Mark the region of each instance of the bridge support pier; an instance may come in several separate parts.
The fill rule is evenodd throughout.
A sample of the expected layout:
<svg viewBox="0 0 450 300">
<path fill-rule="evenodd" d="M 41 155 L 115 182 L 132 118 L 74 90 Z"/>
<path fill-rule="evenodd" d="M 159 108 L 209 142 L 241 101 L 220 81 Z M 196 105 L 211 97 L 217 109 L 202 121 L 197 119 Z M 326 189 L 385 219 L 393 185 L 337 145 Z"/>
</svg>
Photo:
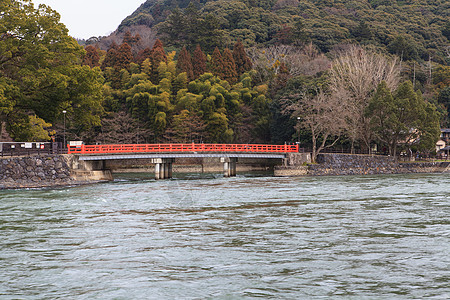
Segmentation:
<svg viewBox="0 0 450 300">
<path fill-rule="evenodd" d="M 224 177 L 232 177 L 236 176 L 236 168 L 237 158 L 223 157 L 221 159 L 222 164 L 223 162 L 224 170 Z"/>
<path fill-rule="evenodd" d="M 155 178 L 156 180 L 163 179 L 167 179 L 172 178 L 172 165 L 174 161 L 174 159 L 155 159 L 154 158 L 153 163 L 155 163 Z"/>
</svg>

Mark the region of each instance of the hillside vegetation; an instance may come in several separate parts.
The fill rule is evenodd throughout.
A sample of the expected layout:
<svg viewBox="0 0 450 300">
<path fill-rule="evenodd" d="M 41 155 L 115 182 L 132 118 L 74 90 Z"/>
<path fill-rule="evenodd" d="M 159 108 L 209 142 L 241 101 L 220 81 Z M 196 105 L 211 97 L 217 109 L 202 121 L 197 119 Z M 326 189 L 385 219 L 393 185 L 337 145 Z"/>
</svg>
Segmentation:
<svg viewBox="0 0 450 300">
<path fill-rule="evenodd" d="M 450 2 L 443 0 L 429 0 L 425 1 L 411 0 L 400 1 L 392 0 L 287 0 L 230 0 L 204 1 L 170 0 L 160 1 L 148 0 L 120 24 L 119 31 L 126 31 L 130 26 L 143 25 L 157 29 L 166 45 L 180 46 L 188 43 L 193 45 L 200 44 L 203 49 L 212 51 L 215 46 L 224 47 L 232 45 L 237 39 L 241 39 L 246 47 L 277 44 L 297 44 L 301 42 L 310 41 L 323 52 L 330 52 L 336 45 L 354 43 L 371 45 L 384 51 L 402 56 L 406 60 L 417 59 L 428 60 L 431 56 L 434 61 L 443 64 L 448 64 L 448 50 L 450 35 Z"/>
<path fill-rule="evenodd" d="M 108 37 L 95 37 L 80 42 L 84 49 L 69 36 L 57 13 L 44 5 L 34 9 L 30 0 L 8 0 L 1 3 L 0 31 L 0 123 L 12 139 L 17 141 L 54 139 L 61 141 L 64 123 L 67 140 L 83 140 L 88 143 L 156 143 L 160 142 L 295 143 L 313 150 L 313 157 L 327 147 L 366 152 L 375 150 L 396 155 L 404 150 L 431 153 L 440 133 L 439 126 L 449 126 L 450 91 L 449 4 L 444 1 L 301 1 L 297 0 L 233 1 L 147 1 L 120 24 L 118 30 Z"/>
</svg>

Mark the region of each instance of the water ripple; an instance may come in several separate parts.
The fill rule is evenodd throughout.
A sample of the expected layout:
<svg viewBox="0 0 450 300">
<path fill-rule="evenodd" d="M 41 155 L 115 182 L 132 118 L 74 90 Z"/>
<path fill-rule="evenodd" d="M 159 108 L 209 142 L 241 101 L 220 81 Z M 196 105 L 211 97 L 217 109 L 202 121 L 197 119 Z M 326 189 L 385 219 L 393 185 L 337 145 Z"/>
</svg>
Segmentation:
<svg viewBox="0 0 450 300">
<path fill-rule="evenodd" d="M 415 175 L 408 175 L 301 178 L 277 178 L 269 177 L 203 178 L 199 175 L 183 179 L 157 181 L 126 176 L 112 183 L 60 189 L 0 191 L 0 282 L 0 298 L 11 299 L 59 298 L 96 299 L 114 298 L 123 299 L 145 298 L 156 299 L 238 299 L 243 298 L 282 299 L 313 298 L 371 299 L 450 298 L 448 283 L 450 278 L 450 193 L 446 175 Z"/>
</svg>

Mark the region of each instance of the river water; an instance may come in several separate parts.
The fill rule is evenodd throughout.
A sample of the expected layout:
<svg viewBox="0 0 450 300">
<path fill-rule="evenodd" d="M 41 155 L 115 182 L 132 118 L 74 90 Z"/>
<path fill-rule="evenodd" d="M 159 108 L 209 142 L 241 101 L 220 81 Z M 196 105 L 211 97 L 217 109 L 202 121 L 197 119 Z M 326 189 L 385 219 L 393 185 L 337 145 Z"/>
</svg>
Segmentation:
<svg viewBox="0 0 450 300">
<path fill-rule="evenodd" d="M 232 178 L 209 175 L 205 177 L 193 174 L 177 179 L 157 182 L 143 175 L 123 175 L 111 183 L 55 189 L 0 191 L 0 299 L 254 299 L 423 299 L 450 299 L 450 187 L 447 174 L 286 178 L 243 176 Z"/>
</svg>

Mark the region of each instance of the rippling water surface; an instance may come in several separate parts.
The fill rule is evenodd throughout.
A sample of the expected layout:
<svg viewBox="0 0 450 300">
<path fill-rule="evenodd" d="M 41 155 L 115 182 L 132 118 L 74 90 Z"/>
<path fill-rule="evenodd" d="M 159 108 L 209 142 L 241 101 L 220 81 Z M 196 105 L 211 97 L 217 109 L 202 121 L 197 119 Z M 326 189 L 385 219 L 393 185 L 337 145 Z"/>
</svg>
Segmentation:
<svg viewBox="0 0 450 300">
<path fill-rule="evenodd" d="M 74 298 L 79 299 L 234 299 L 249 298 L 304 299 L 312 298 L 375 299 L 450 298 L 450 186 L 447 175 L 412 175 L 345 177 L 285 178 L 239 176 L 235 178 L 188 176 L 184 178 L 165 181 L 156 181 L 128 174 L 111 183 L 60 189 L 0 191 L 0 299 Z"/>
</svg>

